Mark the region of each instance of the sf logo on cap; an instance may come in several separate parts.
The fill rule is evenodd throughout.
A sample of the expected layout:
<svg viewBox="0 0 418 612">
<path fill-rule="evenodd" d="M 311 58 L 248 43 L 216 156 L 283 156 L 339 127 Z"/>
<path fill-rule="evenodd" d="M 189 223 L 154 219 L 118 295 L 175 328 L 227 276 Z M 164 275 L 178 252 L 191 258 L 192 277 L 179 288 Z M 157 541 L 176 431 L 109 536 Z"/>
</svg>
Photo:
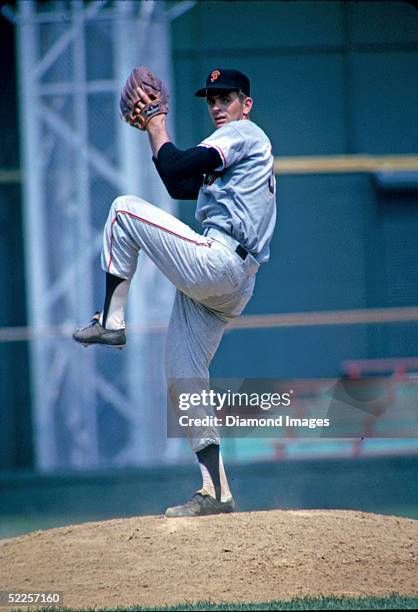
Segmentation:
<svg viewBox="0 0 418 612">
<path fill-rule="evenodd" d="M 211 80 L 212 84 L 215 80 L 217 80 L 220 75 L 220 71 L 218 70 L 213 70 L 211 74 Z"/>
</svg>

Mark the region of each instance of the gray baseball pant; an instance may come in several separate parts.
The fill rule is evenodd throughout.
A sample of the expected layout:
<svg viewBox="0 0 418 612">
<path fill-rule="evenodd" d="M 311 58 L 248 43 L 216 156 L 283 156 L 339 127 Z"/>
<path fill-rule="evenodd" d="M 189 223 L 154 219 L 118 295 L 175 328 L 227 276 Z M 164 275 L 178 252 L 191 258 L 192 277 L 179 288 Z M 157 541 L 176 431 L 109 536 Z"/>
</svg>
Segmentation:
<svg viewBox="0 0 418 612">
<path fill-rule="evenodd" d="M 130 281 L 136 271 L 139 251 L 143 250 L 177 289 L 167 334 L 165 358 L 166 374 L 172 404 L 177 390 L 176 381 L 185 381 L 187 391 L 200 393 L 204 389 L 209 390 L 209 365 L 219 345 L 227 322 L 240 314 L 251 297 L 259 264 L 250 253 L 244 260 L 234 251 L 238 243 L 225 233 L 210 228 L 206 236 L 201 235 L 175 217 L 138 197 L 128 195 L 116 198 L 111 207 L 104 231 L 102 266 L 105 271 Z M 219 444 L 219 432 L 217 428 L 209 426 L 188 432 L 192 447 L 195 453 L 210 444 Z M 189 417 L 213 416 L 212 406 L 192 406 L 187 413 Z M 172 405 L 173 410 L 178 411 L 178 405 Z"/>
</svg>

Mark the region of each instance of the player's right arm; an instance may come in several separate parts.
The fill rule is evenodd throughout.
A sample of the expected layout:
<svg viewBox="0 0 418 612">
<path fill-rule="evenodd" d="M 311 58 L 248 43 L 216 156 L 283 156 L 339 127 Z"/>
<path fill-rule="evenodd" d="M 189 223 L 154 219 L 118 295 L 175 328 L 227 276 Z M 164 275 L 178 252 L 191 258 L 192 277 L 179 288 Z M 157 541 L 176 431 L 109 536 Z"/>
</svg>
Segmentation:
<svg viewBox="0 0 418 612">
<path fill-rule="evenodd" d="M 222 164 L 220 153 L 213 147 L 194 147 L 184 151 L 177 148 L 170 140 L 165 124 L 165 116 L 157 116 L 151 120 L 146 128 L 149 136 L 151 148 L 153 152 L 153 160 L 160 175 L 171 197 L 178 199 L 197 199 L 199 190 L 203 183 L 204 174 L 212 172 Z"/>
<path fill-rule="evenodd" d="M 161 167 L 158 163 L 158 159 L 153 158 L 156 168 L 169 194 L 173 199 L 186 200 L 197 200 L 199 190 L 203 183 L 203 175 L 199 175 L 194 177 L 180 180 L 178 179 L 173 179 L 165 175 Z"/>
</svg>

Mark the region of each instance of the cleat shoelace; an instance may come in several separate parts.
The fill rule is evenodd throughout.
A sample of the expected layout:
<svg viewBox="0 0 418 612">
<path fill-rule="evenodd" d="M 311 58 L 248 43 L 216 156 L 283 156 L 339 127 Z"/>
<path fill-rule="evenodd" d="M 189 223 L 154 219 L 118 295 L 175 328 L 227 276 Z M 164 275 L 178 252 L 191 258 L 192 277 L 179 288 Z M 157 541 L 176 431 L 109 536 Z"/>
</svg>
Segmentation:
<svg viewBox="0 0 418 612">
<path fill-rule="evenodd" d="M 100 312 L 96 311 L 96 312 L 92 317 L 90 321 L 90 325 L 93 326 L 100 322 Z"/>
</svg>

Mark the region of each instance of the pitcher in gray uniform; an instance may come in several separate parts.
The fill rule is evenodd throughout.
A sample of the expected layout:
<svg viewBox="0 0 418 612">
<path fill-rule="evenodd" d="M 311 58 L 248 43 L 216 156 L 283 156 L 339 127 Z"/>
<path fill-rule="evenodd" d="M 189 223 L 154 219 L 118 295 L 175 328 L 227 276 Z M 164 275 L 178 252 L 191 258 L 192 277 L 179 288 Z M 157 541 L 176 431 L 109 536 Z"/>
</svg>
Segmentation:
<svg viewBox="0 0 418 612">
<path fill-rule="evenodd" d="M 163 114 L 153 117 L 146 126 L 156 168 L 172 198 L 197 200 L 196 219 L 202 224 L 203 236 L 175 217 L 134 195 L 119 196 L 112 204 L 104 231 L 102 266 L 106 274 L 106 294 L 103 310 L 94 317 L 90 325 L 74 332 L 73 339 L 85 345 L 100 344 L 122 348 L 126 344 L 124 313 L 130 282 L 136 270 L 139 253 L 142 249 L 177 288 L 166 341 L 166 376 L 172 390 L 174 381 L 185 381 L 199 392 L 204 388 L 209 389 L 209 366 L 221 340 L 226 324 L 241 313 L 252 295 L 259 265 L 269 260 L 269 246 L 276 222 L 275 183 L 271 145 L 266 135 L 249 117 L 253 105 L 249 79 L 239 70 L 217 68 L 208 75 L 205 87 L 196 92 L 196 96 L 205 98 L 216 131 L 195 147 L 182 151 L 176 148 L 168 135 Z M 191 443 L 198 460 L 202 475 L 202 488 L 193 495 L 189 502 L 166 509 L 166 517 L 193 516 L 232 512 L 235 506 L 228 484 L 221 456 L 219 432 L 215 426 L 191 432 Z M 188 417 L 212 415 L 213 407 L 202 405 L 189 408 Z M 150 101 L 146 93 L 140 89 L 141 100 L 138 104 L 138 113 Z"/>
</svg>

